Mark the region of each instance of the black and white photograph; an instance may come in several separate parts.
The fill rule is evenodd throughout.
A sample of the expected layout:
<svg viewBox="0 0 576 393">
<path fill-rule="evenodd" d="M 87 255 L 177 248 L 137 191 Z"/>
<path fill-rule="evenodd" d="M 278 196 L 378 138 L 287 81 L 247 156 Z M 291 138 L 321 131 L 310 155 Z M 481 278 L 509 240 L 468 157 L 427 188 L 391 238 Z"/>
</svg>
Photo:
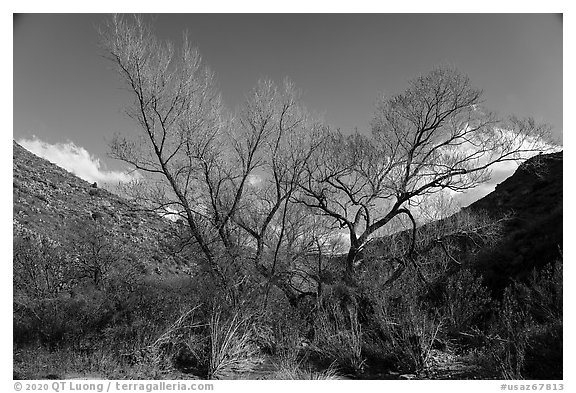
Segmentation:
<svg viewBox="0 0 576 393">
<path fill-rule="evenodd" d="M 220 390 L 217 380 L 333 380 L 382 381 L 377 390 L 426 381 L 493 381 L 492 390 L 524 390 L 522 382 L 542 381 L 530 390 L 564 390 L 563 276 L 563 13 L 332 13 L 327 6 L 320 13 L 13 13 L 12 258 L 12 372 L 15 389 L 30 390 L 25 381 L 40 380 L 53 389 L 99 391 L 101 381 L 154 381 L 155 390 Z M 111 391 L 137 390 L 137 385 L 114 383 Z"/>
</svg>

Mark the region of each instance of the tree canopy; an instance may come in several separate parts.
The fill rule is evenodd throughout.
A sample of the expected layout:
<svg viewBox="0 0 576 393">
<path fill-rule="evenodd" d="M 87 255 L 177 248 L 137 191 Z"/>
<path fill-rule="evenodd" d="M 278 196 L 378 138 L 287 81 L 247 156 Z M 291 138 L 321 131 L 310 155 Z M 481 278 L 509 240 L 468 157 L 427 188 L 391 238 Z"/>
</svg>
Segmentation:
<svg viewBox="0 0 576 393">
<path fill-rule="evenodd" d="M 302 268 L 311 251 L 321 255 L 323 247 L 346 234 L 349 242 L 343 278 L 349 284 L 354 283 L 357 257 L 369 240 L 398 217 L 406 217 L 415 237 L 417 224 L 413 209 L 414 204 L 431 195 L 447 190 L 458 192 L 472 188 L 486 181 L 494 164 L 505 161 L 522 159 L 548 148 L 545 139 L 548 128 L 529 119 L 501 118 L 484 108 L 481 89 L 473 87 L 468 77 L 454 68 L 441 67 L 410 81 L 404 93 L 380 98 L 371 124 L 371 133 L 347 133 L 332 129 L 309 114 L 302 103 L 299 91 L 287 80 L 280 86 L 269 80 L 260 80 L 236 114 L 224 109 L 212 72 L 202 64 L 200 56 L 185 37 L 181 49 L 159 40 L 139 17 L 132 21 L 116 15 L 102 31 L 102 46 L 134 100 L 125 112 L 140 126 L 141 134 L 139 138 L 116 137 L 111 144 L 112 156 L 128 163 L 145 175 L 146 189 L 137 191 L 152 209 L 180 216 L 186 224 L 192 244 L 201 251 L 198 261 L 224 287 L 232 291 L 255 274 L 281 289 L 292 301 L 306 294 L 310 289 L 294 284 L 296 277 L 318 278 L 322 272 Z M 295 230 L 299 225 L 307 231 Z"/>
</svg>

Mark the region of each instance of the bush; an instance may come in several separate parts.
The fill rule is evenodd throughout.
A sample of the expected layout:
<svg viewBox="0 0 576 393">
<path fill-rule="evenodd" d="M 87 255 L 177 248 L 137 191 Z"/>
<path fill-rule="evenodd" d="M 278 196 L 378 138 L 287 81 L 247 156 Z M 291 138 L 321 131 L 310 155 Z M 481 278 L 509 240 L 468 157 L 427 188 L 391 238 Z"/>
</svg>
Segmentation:
<svg viewBox="0 0 576 393">
<path fill-rule="evenodd" d="M 164 370 L 170 370 L 174 368 L 185 372 L 205 370 L 206 348 L 206 342 L 202 327 L 205 325 L 197 318 L 196 312 L 199 307 L 197 306 L 179 316 L 174 323 L 169 326 L 150 344 L 143 348 L 140 352 L 135 354 L 143 357 L 157 369 Z"/>
<path fill-rule="evenodd" d="M 425 308 L 423 304 L 414 299 L 402 299 L 397 303 L 393 305 L 394 309 L 388 308 L 380 308 L 380 323 L 381 329 L 387 340 L 387 344 L 390 351 L 396 359 L 401 369 L 411 372 L 419 372 L 425 369 L 427 365 L 432 347 L 437 339 L 442 323 L 441 319 Z"/>
<path fill-rule="evenodd" d="M 15 236 L 13 243 L 13 279 L 14 293 L 25 296 L 31 299 L 40 299 L 54 297 L 60 293 L 70 288 L 73 283 L 72 273 L 69 267 L 69 263 L 62 249 L 55 244 L 46 239 L 30 236 Z"/>
<path fill-rule="evenodd" d="M 313 343 L 314 347 L 320 355 L 338 363 L 342 367 L 349 370 L 354 373 L 358 373 L 364 371 L 365 361 L 362 355 L 363 337 L 362 328 L 358 320 L 358 315 L 357 308 L 353 305 L 349 305 L 343 310 L 338 303 L 330 302 L 324 304 L 318 311 L 315 318 L 314 330 L 315 334 Z"/>
<path fill-rule="evenodd" d="M 445 287 L 443 291 L 441 311 L 445 320 L 447 329 L 449 334 L 456 334 L 466 332 L 485 324 L 487 319 L 494 306 L 494 302 L 487 287 L 483 286 L 483 280 L 481 276 L 476 276 L 470 269 L 462 269 L 448 279 Z"/>
<path fill-rule="evenodd" d="M 506 288 L 504 294 L 502 306 L 498 315 L 498 321 L 497 328 L 502 340 L 498 341 L 502 344 L 496 353 L 499 358 L 502 375 L 504 379 L 523 379 L 522 375 L 525 357 L 528 344 L 529 331 L 533 321 L 526 304 L 523 304 L 519 301 L 521 297 L 516 291 L 523 291 L 526 289 L 520 286 L 513 285 Z"/>
<path fill-rule="evenodd" d="M 537 326 L 531 329 L 528 338 L 529 343 L 525 358 L 524 375 L 529 379 L 546 379 L 563 380 L 563 327 L 561 322 L 556 322 Z"/>
<path fill-rule="evenodd" d="M 73 297 L 63 293 L 54 298 L 36 299 L 20 296 L 14 296 L 14 342 L 18 344 L 30 344 L 36 342 L 54 348 L 64 343 L 73 344 L 83 341 L 95 339 L 112 319 L 114 310 L 113 306 L 103 293 L 92 291 Z"/>
<path fill-rule="evenodd" d="M 525 296 L 523 302 L 529 304 L 531 314 L 534 318 L 536 322 L 545 324 L 550 323 L 554 324 L 562 321 L 563 315 L 563 264 L 560 259 L 554 263 L 546 265 L 539 271 L 533 270 L 527 284 L 523 284 L 526 289 L 524 290 Z"/>
<path fill-rule="evenodd" d="M 546 266 L 540 272 L 534 271 L 527 283 L 514 282 L 505 288 L 501 305 L 490 333 L 486 335 L 486 345 L 490 357 L 504 379 L 515 379 L 532 378 L 541 379 L 562 378 L 562 263 L 558 260 L 555 264 Z"/>
</svg>

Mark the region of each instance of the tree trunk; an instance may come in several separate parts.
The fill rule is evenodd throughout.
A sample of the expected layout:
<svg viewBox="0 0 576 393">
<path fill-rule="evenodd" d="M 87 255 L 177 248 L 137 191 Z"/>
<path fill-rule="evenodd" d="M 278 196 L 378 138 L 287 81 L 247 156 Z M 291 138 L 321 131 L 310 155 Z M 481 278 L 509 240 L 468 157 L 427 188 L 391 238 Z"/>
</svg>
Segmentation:
<svg viewBox="0 0 576 393">
<path fill-rule="evenodd" d="M 344 283 L 350 286 L 358 286 L 355 279 L 355 275 L 354 264 L 359 253 L 359 248 L 355 246 L 351 246 L 347 255 L 345 269 L 343 279 Z"/>
</svg>

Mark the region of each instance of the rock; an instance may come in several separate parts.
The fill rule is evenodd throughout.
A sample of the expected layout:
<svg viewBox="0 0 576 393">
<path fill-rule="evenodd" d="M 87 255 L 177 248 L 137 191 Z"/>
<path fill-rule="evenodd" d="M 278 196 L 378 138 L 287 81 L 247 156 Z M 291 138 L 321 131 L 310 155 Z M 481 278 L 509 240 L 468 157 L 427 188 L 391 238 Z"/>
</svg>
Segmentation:
<svg viewBox="0 0 576 393">
<path fill-rule="evenodd" d="M 91 215 L 92 219 L 96 220 L 99 219 L 103 219 L 104 217 L 104 215 L 102 213 L 98 212 L 93 212 Z"/>
</svg>

